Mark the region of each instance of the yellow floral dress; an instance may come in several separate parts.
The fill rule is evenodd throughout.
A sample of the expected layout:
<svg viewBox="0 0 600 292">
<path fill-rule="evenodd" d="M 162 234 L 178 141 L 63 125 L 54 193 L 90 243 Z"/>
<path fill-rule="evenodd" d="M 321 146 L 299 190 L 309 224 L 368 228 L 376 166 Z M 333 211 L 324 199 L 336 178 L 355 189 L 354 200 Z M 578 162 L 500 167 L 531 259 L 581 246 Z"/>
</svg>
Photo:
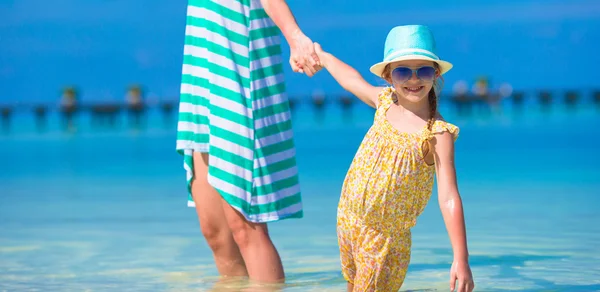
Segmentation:
<svg viewBox="0 0 600 292">
<path fill-rule="evenodd" d="M 388 122 L 386 112 L 392 104 L 392 88 L 386 87 L 379 95 L 379 103 L 373 124 L 364 138 L 354 158 L 344 181 L 338 209 L 338 219 L 337 228 L 343 274 L 346 280 L 353 284 L 357 291 L 398 291 L 403 283 L 410 259 L 411 237 L 410 229 L 415 226 L 417 217 L 422 213 L 431 196 L 434 181 L 435 167 L 426 163 L 422 156 L 421 146 L 423 141 L 430 139 L 436 134 L 448 131 L 457 139 L 459 131 L 458 127 L 441 120 L 436 120 L 430 130 L 426 127 L 415 133 L 401 133 Z"/>
</svg>

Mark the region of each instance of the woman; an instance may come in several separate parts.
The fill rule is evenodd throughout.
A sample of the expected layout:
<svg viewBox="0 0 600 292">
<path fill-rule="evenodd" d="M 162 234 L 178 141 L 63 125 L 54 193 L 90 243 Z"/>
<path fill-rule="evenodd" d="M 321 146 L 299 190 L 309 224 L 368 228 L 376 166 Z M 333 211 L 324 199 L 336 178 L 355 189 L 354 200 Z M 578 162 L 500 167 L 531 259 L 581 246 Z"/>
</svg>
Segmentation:
<svg viewBox="0 0 600 292">
<path fill-rule="evenodd" d="M 187 205 L 195 206 L 203 235 L 212 250 L 218 272 L 224 276 L 247 276 L 254 281 L 277 282 L 285 279 L 280 257 L 269 236 L 266 223 L 289 218 L 301 218 L 303 214 L 297 171 L 289 105 L 285 91 L 279 33 L 283 34 L 291 49 L 289 62 L 295 72 L 302 72 L 312 77 L 320 68 L 312 41 L 302 33 L 284 0 L 244 0 L 230 1 L 189 0 L 188 6 L 177 142 L 177 151 L 183 155 L 190 194 Z"/>
</svg>

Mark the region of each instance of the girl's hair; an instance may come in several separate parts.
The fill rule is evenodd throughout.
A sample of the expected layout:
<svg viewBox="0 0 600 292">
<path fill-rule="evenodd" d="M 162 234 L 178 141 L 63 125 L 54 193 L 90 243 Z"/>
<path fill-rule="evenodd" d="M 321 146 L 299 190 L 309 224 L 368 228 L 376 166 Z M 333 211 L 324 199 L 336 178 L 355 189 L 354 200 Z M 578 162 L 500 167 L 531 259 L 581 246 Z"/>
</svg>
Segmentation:
<svg viewBox="0 0 600 292">
<path fill-rule="evenodd" d="M 440 74 L 434 81 L 433 86 L 428 94 L 428 100 L 430 112 L 430 116 L 427 125 L 428 130 L 431 131 L 436 118 L 438 105 L 438 95 L 442 88 L 443 84 L 443 78 Z M 390 64 L 387 64 L 382 73 L 382 77 L 388 82 L 391 83 L 391 71 Z M 424 160 L 430 150 L 430 146 L 426 139 L 422 145 L 423 158 Z M 440 69 L 438 64 L 434 62 L 434 68 L 440 73 Z"/>
</svg>

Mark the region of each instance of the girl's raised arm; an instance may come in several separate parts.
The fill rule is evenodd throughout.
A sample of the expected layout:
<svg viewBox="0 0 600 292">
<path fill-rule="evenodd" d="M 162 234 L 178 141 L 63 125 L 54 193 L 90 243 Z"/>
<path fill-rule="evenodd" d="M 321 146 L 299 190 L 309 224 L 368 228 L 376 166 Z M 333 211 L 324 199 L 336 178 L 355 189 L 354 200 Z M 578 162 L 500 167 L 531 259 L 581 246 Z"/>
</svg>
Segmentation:
<svg viewBox="0 0 600 292">
<path fill-rule="evenodd" d="M 315 50 L 322 64 L 340 85 L 346 90 L 353 94 L 368 105 L 375 108 L 378 106 L 378 95 L 382 88 L 371 85 L 361 76 L 359 72 L 347 64 L 343 62 L 331 54 L 324 51 L 318 43 L 315 43 Z"/>
</svg>

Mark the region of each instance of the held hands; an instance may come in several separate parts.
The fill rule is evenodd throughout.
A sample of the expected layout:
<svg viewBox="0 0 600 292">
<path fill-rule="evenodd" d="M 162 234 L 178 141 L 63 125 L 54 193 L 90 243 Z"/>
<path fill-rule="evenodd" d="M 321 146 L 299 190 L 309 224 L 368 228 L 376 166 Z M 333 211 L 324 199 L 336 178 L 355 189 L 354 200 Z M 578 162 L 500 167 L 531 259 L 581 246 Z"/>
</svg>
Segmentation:
<svg viewBox="0 0 600 292">
<path fill-rule="evenodd" d="M 473 280 L 471 271 L 468 262 L 458 260 L 454 260 L 451 267 L 450 274 L 450 287 L 451 291 L 462 292 L 472 292 L 475 286 Z"/>
<path fill-rule="evenodd" d="M 326 58 L 325 54 L 326 54 L 319 43 L 315 42 L 314 45 L 314 49 L 316 53 L 316 54 L 320 61 L 319 60 L 320 65 L 322 68 L 325 67 L 325 60 Z"/>
<path fill-rule="evenodd" d="M 293 33 L 290 45 L 291 52 L 290 53 L 290 64 L 294 72 L 303 73 L 310 77 L 314 76 L 318 71 L 322 69 L 320 61 L 315 50 L 315 46 L 310 38 L 309 38 L 300 31 L 298 30 Z"/>
</svg>

